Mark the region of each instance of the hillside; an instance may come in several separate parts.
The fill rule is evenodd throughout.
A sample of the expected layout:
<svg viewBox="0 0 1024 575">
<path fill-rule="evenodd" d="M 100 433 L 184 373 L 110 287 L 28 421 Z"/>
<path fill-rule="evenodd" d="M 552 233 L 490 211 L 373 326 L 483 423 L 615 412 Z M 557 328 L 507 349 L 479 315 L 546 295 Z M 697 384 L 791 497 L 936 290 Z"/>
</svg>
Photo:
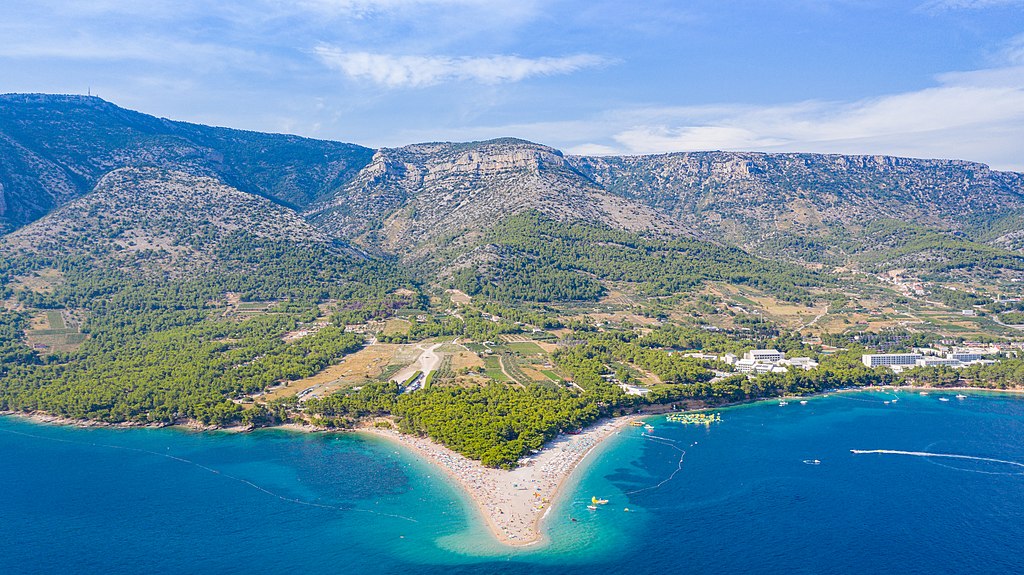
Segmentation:
<svg viewBox="0 0 1024 575">
<path fill-rule="evenodd" d="M 266 134 L 176 122 L 123 109 L 96 97 L 10 94 L 0 96 L 0 232 L 10 231 L 31 222 L 74 199 L 88 193 L 105 174 L 121 167 L 158 167 L 214 177 L 245 192 L 269 198 L 284 205 L 302 207 L 335 189 L 369 161 L 373 150 L 350 144 L 314 140 L 286 135 Z"/>
<path fill-rule="evenodd" d="M 154 168 L 122 168 L 104 175 L 91 193 L 69 202 L 43 218 L 0 239 L 0 246 L 5 254 L 20 258 L 83 257 L 102 262 L 116 262 L 120 267 L 160 274 L 187 275 L 210 269 L 218 246 L 232 235 L 243 234 L 253 238 L 284 240 L 300 244 L 332 245 L 331 239 L 311 226 L 293 211 L 264 198 L 239 191 L 213 178 Z"/>
<path fill-rule="evenodd" d="M 875 221 L 892 220 L 948 232 L 972 235 L 980 223 L 994 221 L 1012 212 L 1024 209 L 1024 175 L 994 171 L 981 164 L 955 160 L 934 160 L 871 156 L 702 152 L 628 157 L 566 157 L 568 163 L 609 192 L 644 203 L 678 220 L 698 235 L 769 253 L 777 249 L 784 255 L 810 256 L 816 248 L 838 253 L 833 235 L 847 239 L 868 238 L 864 229 Z M 796 253 L 787 255 L 787 246 Z"/>
<path fill-rule="evenodd" d="M 562 222 L 582 221 L 624 231 L 674 238 L 688 237 L 729 245 L 769 258 L 878 272 L 893 268 L 967 276 L 1024 271 L 1018 251 L 1024 244 L 1024 175 L 990 170 L 986 165 L 962 161 L 838 155 L 707 152 L 624 157 L 568 156 L 550 147 L 513 138 L 464 143 L 427 143 L 373 151 L 356 145 L 187 124 L 129 111 L 94 97 L 37 95 L 0 95 L 0 231 L 13 231 L 90 192 L 106 174 L 124 167 L 150 167 L 213 178 L 246 194 L 264 197 L 299 214 L 321 233 L 382 257 L 398 256 L 429 281 L 458 269 L 502 258 L 500 248 L 485 240 L 488 230 L 508 217 L 531 211 Z M 970 259 L 988 262 L 979 268 Z"/>
<path fill-rule="evenodd" d="M 614 228 L 633 231 L 649 231 L 677 235 L 684 231 L 662 213 L 639 202 L 613 195 L 582 176 L 567 163 L 561 152 L 549 147 L 515 139 L 503 139 L 484 142 L 419 144 L 396 149 L 379 149 L 369 165 L 332 195 L 311 206 L 303 213 L 314 225 L 341 237 L 358 238 L 366 245 L 404 254 L 424 244 L 462 240 L 465 233 L 478 233 L 505 217 L 528 211 L 535 211 L 560 220 L 577 220 L 602 223 Z"/>
</svg>

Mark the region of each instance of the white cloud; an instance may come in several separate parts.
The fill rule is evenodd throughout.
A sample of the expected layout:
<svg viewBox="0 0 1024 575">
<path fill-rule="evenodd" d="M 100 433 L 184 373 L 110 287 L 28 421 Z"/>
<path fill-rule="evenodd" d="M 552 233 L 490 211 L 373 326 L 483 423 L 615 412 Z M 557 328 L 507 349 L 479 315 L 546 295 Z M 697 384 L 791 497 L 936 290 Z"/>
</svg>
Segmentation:
<svg viewBox="0 0 1024 575">
<path fill-rule="evenodd" d="M 1001 168 L 1020 169 L 1024 163 L 1018 152 L 1024 145 L 1024 67 L 943 75 L 939 79 L 941 85 L 927 89 L 850 102 L 806 102 L 770 107 L 736 106 L 632 110 L 620 114 L 611 138 L 621 152 L 633 154 L 715 149 L 730 150 L 796 151 L 922 156 L 986 160 Z"/>
<path fill-rule="evenodd" d="M 997 169 L 1024 171 L 1024 158 L 1019 154 L 1024 147 L 1024 66 L 943 74 L 931 88 L 854 101 L 808 101 L 772 106 L 730 104 L 676 107 L 639 107 L 610 110 L 584 119 L 446 130 L 439 134 L 450 141 L 516 136 L 561 148 L 569 153 L 598 155 L 659 153 L 710 150 L 876 154 L 917 157 L 963 159 L 984 162 Z M 406 133 L 401 135 L 429 139 L 430 133 Z"/>
<path fill-rule="evenodd" d="M 923 4 L 923 8 L 930 10 L 978 9 L 1006 6 L 1024 5 L 1024 0 L 932 0 Z"/>
<path fill-rule="evenodd" d="M 1024 65 L 1024 33 L 1016 36 L 1006 43 L 1000 54 L 1002 60 L 1011 65 Z"/>
<path fill-rule="evenodd" d="M 561 57 L 544 57 L 531 59 L 512 55 L 501 55 L 485 57 L 408 56 L 398 56 L 365 52 L 348 52 L 325 45 L 320 45 L 313 50 L 324 64 L 343 73 L 353 79 L 371 81 L 377 84 L 393 88 L 429 86 L 452 81 L 474 81 L 486 84 L 496 84 L 520 81 L 530 77 L 566 74 L 604 64 L 606 60 L 595 55 L 583 54 Z"/>
</svg>

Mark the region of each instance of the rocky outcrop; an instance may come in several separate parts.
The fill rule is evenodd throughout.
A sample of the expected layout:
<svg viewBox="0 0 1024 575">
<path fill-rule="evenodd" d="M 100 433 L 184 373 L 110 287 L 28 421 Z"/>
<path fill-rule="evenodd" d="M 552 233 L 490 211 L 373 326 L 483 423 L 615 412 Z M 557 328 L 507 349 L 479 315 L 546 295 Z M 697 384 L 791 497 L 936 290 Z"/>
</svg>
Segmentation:
<svg viewBox="0 0 1024 575">
<path fill-rule="evenodd" d="M 875 156 L 703 152 L 625 157 L 567 157 L 568 164 L 613 194 L 641 202 L 673 217 L 699 235 L 751 246 L 780 232 L 817 236 L 837 230 L 856 229 L 868 223 L 887 218 L 957 231 L 969 224 L 970 216 L 989 217 L 1004 211 L 1024 208 L 1024 188 L 1019 175 L 994 172 L 985 165 L 957 160 L 930 160 Z"/>
<path fill-rule="evenodd" d="M 97 254 L 128 265 L 146 267 L 146 271 L 172 275 L 184 275 L 200 272 L 214 261 L 217 244 L 235 232 L 245 232 L 253 236 L 298 243 L 332 245 L 332 239 L 310 225 L 295 212 L 263 198 L 234 189 L 213 178 L 154 168 L 123 168 L 109 173 L 101 179 L 92 193 L 72 201 L 36 222 L 0 238 L 0 251 L 25 254 Z"/>
<path fill-rule="evenodd" d="M 369 165 L 332 197 L 311 207 L 304 214 L 318 227 L 343 237 L 363 237 L 363 241 L 394 251 L 442 238 L 450 241 L 461 234 L 485 228 L 502 217 L 528 210 L 535 210 L 560 219 L 580 219 L 632 230 L 659 230 L 665 233 L 682 232 L 671 220 L 650 207 L 609 193 L 578 173 L 556 149 L 520 140 L 504 139 L 467 144 L 431 143 L 378 151 Z"/>
</svg>

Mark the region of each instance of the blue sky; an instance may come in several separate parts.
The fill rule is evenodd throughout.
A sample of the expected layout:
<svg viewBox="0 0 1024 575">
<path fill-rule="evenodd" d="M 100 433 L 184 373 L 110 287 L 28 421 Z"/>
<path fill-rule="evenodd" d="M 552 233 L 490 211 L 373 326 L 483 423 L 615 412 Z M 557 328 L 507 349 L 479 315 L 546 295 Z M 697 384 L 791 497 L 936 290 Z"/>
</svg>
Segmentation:
<svg viewBox="0 0 1024 575">
<path fill-rule="evenodd" d="M 381 147 L 428 141 L 522 137 L 575 153 L 632 154 L 711 149 L 858 153 L 970 159 L 1002 169 L 1024 170 L 1024 0 L 694 0 L 630 2 L 595 0 L 527 0 L 496 2 L 481 0 L 146 0 L 5 0 L 0 10 L 0 92 L 94 93 L 121 106 L 164 117 L 253 130 L 283 132 Z"/>
</svg>

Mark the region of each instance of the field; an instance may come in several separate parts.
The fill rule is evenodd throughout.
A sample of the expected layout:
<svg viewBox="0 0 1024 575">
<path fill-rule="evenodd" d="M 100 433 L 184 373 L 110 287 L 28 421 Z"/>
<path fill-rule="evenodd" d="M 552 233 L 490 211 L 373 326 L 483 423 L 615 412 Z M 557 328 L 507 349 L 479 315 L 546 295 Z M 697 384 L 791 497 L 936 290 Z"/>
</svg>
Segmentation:
<svg viewBox="0 0 1024 575">
<path fill-rule="evenodd" d="M 543 354 L 544 350 L 537 344 L 532 342 L 514 342 L 506 344 L 506 346 L 510 351 L 521 354 Z"/>
<path fill-rule="evenodd" d="M 490 378 L 502 382 L 510 382 L 511 378 L 503 371 L 500 358 L 499 356 L 491 355 L 484 358 L 484 362 L 485 374 Z"/>
<path fill-rule="evenodd" d="M 61 271 L 51 268 L 45 268 L 29 274 L 31 275 L 15 277 L 10 286 L 15 290 L 22 289 L 41 294 L 46 294 L 53 293 L 55 287 L 63 282 L 64 277 Z"/>
<path fill-rule="evenodd" d="M 403 319 L 393 318 L 387 320 L 384 324 L 380 334 L 385 335 L 398 335 L 407 334 L 412 324 L 410 321 Z"/>
<path fill-rule="evenodd" d="M 308 393 L 313 396 L 320 396 L 335 390 L 363 385 L 369 382 L 386 379 L 413 361 L 421 351 L 410 345 L 384 344 L 369 345 L 358 351 L 345 357 L 338 363 L 327 368 L 316 375 L 289 383 L 269 390 L 263 397 L 269 400 L 296 395 L 309 390 L 314 390 Z"/>
<path fill-rule="evenodd" d="M 46 310 L 34 313 L 25 335 L 28 345 L 37 351 L 50 352 L 68 352 L 75 351 L 85 340 L 87 336 L 80 331 L 81 320 L 75 313 L 58 310 Z"/>
</svg>

